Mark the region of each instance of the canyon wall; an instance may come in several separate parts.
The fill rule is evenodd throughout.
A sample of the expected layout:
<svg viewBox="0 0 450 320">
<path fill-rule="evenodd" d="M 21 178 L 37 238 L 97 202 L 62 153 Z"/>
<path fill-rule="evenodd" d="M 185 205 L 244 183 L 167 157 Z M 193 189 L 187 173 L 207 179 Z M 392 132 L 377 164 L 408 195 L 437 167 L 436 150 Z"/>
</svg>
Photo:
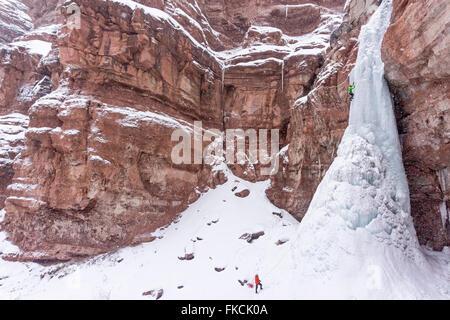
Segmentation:
<svg viewBox="0 0 450 320">
<path fill-rule="evenodd" d="M 265 193 L 273 203 L 301 220 L 317 187 L 333 159 L 348 121 L 349 101 L 347 92 L 348 76 L 357 55 L 359 30 L 378 6 L 379 0 L 350 1 L 338 0 L 297 1 L 289 0 L 250 0 L 242 9 L 242 1 L 232 0 L 152 0 L 130 1 L 76 0 L 71 3 L 57 0 L 27 1 L 18 7 L 25 16 L 6 32 L 0 50 L 0 128 L 5 138 L 0 138 L 0 209 L 5 205 L 6 215 L 2 227 L 9 232 L 10 239 L 23 250 L 23 255 L 7 258 L 44 262 L 55 262 L 85 257 L 154 239 L 152 231 L 171 222 L 206 190 L 224 182 L 224 175 L 207 164 L 173 164 L 170 151 L 177 141 L 171 141 L 171 133 L 177 129 L 192 135 L 194 121 L 202 121 L 203 129 L 280 129 L 280 171 L 271 177 L 271 186 Z M 448 146 L 448 73 L 438 66 L 447 63 L 448 22 L 443 1 L 434 0 L 422 6 L 413 1 L 396 1 L 391 26 L 386 34 L 383 52 L 387 77 L 395 101 L 411 193 L 412 211 L 420 242 L 439 249 L 448 243 L 448 218 L 446 214 Z M 268 179 L 259 173 L 260 166 L 247 164 L 229 166 L 239 176 L 252 181 Z M 74 3 L 80 10 L 80 26 L 73 29 L 69 24 Z M 412 38 L 407 33 L 412 18 L 416 32 Z"/>
</svg>

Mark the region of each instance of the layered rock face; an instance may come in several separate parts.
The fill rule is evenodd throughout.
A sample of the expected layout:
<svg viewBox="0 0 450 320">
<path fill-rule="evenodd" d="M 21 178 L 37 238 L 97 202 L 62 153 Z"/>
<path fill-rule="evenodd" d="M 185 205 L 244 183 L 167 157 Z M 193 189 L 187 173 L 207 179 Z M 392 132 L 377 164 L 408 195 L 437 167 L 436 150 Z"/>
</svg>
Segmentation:
<svg viewBox="0 0 450 320">
<path fill-rule="evenodd" d="M 0 3 L 0 43 L 10 42 L 15 38 L 25 33 L 33 28 L 32 20 L 27 13 L 28 7 L 19 1 L 17 0 L 5 0 Z"/>
<path fill-rule="evenodd" d="M 60 6 L 67 2 L 64 0 L 38 0 L 40 1 L 32 0 L 22 0 L 21 2 L 27 6 L 27 10 L 26 11 L 31 18 L 34 25 L 34 30 L 42 26 L 47 26 L 56 24 L 60 24 L 64 22 L 63 16 L 61 14 L 60 10 Z"/>
<path fill-rule="evenodd" d="M 180 120 L 147 110 L 119 105 L 109 105 L 88 96 L 72 95 L 70 91 L 60 89 L 36 102 L 30 111 L 31 120 L 26 135 L 26 148 L 22 151 L 20 160 L 16 164 L 16 175 L 9 189 L 9 196 L 6 203 L 7 214 L 6 227 L 15 241 L 28 250 L 45 250 L 47 255 L 39 257 L 39 261 L 53 259 L 64 260 L 69 258 L 90 255 L 148 239 L 143 233 L 168 223 L 191 202 L 198 197 L 196 186 L 205 185 L 207 181 L 201 181 L 201 177 L 210 177 L 198 166 L 177 167 L 170 162 L 170 139 L 172 131 L 177 128 L 190 131 Z M 36 239 L 42 241 L 36 245 Z"/>
<path fill-rule="evenodd" d="M 11 183 L 14 173 L 13 164 L 14 160 L 20 153 L 24 144 L 24 133 L 28 124 L 28 109 L 38 98 L 51 92 L 53 86 L 51 76 L 58 73 L 57 67 L 58 63 L 57 50 L 50 53 L 52 44 L 56 42 L 56 36 L 58 28 L 58 24 L 47 25 L 40 29 L 38 22 L 33 25 L 32 13 L 25 2 L 11 0 L 1 2 L 0 25 L 2 38 L 0 40 L 0 79 L 0 129 L 1 133 L 0 142 L 0 208 L 3 208 L 7 192 L 6 187 Z M 50 10 L 44 10 L 41 6 L 39 15 L 44 18 L 52 14 Z"/>
<path fill-rule="evenodd" d="M 46 62 L 40 60 L 44 55 L 46 56 L 52 45 L 56 41 L 57 25 L 49 25 L 43 29 L 33 24 L 30 9 L 26 4 L 19 1 L 9 0 L 1 3 L 2 11 L 0 15 L 0 27 L 13 31 L 1 30 L 4 37 L 0 40 L 0 114 L 3 115 L 16 111 L 26 114 L 29 107 L 36 99 L 43 95 L 48 94 L 51 90 L 50 72 Z M 42 9 L 41 14 L 43 17 L 47 16 L 48 12 Z"/>
<path fill-rule="evenodd" d="M 25 138 L 24 134 L 28 124 L 28 116 L 18 113 L 12 113 L 0 117 L 0 207 L 3 208 L 7 192 L 7 188 L 10 184 L 14 175 L 13 162 L 22 150 Z"/>
<path fill-rule="evenodd" d="M 96 254 L 129 244 L 150 239 L 144 234 L 168 223 L 191 202 L 198 198 L 199 187 L 214 183 L 212 174 L 202 174 L 202 166 L 176 167 L 170 160 L 171 133 L 176 129 L 189 130 L 188 115 L 217 123 L 220 115 L 211 98 L 203 113 L 195 107 L 200 106 L 202 79 L 206 98 L 219 89 L 189 57 L 196 50 L 184 33 L 176 31 L 170 22 L 115 3 L 99 1 L 79 2 L 84 16 L 81 29 L 70 32 L 66 26 L 62 30 L 58 42 L 60 63 L 65 70 L 57 90 L 37 101 L 30 110 L 30 124 L 26 134 L 26 146 L 15 166 L 16 172 L 13 182 L 9 187 L 9 197 L 6 203 L 7 216 L 5 226 L 14 241 L 27 251 L 44 251 L 45 255 L 21 258 L 37 261 L 55 261 Z M 155 24 L 155 28 L 147 28 L 146 23 Z M 98 15 L 104 8 L 109 9 L 102 15 Z"/>
<path fill-rule="evenodd" d="M 448 186 L 450 174 L 449 164 L 450 160 L 449 136 L 450 128 L 449 104 L 450 96 L 450 72 L 447 66 L 450 65 L 450 50 L 448 46 L 450 39 L 450 7 L 448 1 L 403 1 L 394 1 L 394 6 L 391 24 L 384 38 L 382 51 L 386 74 L 397 109 L 399 130 L 403 145 L 403 158 L 410 189 L 412 214 L 420 242 L 438 250 L 450 243 L 450 226 L 448 214 L 448 201 L 450 193 Z"/>
</svg>

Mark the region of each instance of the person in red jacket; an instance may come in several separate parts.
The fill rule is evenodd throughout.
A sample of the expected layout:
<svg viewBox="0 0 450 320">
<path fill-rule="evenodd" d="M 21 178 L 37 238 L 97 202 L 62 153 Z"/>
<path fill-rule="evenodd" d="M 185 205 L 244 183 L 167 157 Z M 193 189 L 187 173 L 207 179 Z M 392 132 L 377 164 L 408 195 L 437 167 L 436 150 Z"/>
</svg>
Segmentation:
<svg viewBox="0 0 450 320">
<path fill-rule="evenodd" d="M 262 288 L 263 290 L 262 284 L 259 278 L 258 274 L 256 274 L 255 277 L 255 291 L 257 295 L 258 291 L 258 285 L 262 291 Z"/>
</svg>

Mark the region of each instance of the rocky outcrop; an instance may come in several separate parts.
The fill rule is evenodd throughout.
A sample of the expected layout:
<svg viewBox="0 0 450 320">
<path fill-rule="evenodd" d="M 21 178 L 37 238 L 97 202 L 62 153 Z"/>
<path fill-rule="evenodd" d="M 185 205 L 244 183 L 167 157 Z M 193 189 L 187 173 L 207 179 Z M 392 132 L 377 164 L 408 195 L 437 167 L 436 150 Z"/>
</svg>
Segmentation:
<svg viewBox="0 0 450 320">
<path fill-rule="evenodd" d="M 51 25 L 60 24 L 64 22 L 64 18 L 60 12 L 60 8 L 67 0 L 22 0 L 21 2 L 25 4 L 28 8 L 27 13 L 31 18 L 34 25 L 34 29 L 37 29 L 42 26 L 46 26 Z"/>
<path fill-rule="evenodd" d="M 27 12 L 29 8 L 19 0 L 5 0 L 0 3 L 0 43 L 7 43 L 11 41 L 15 38 L 25 33 L 33 28 L 32 18 L 29 16 Z"/>
<path fill-rule="evenodd" d="M 29 33 L 33 27 L 32 19 L 29 14 L 29 7 L 21 1 L 5 0 L 0 3 L 0 209 L 4 208 L 4 202 L 7 196 L 7 187 L 11 182 L 14 175 L 13 162 L 20 152 L 24 144 L 24 135 L 28 122 L 27 109 L 38 97 L 51 92 L 45 89 L 49 79 L 43 74 L 37 70 L 41 55 L 37 54 L 31 54 L 27 48 L 19 43 L 9 44 L 14 41 Z"/>
<path fill-rule="evenodd" d="M 0 15 L 0 26 L 7 26 L 14 30 L 20 29 L 23 23 L 27 22 L 28 27 L 20 32 L 13 33 L 0 47 L 0 115 L 16 112 L 27 114 L 29 107 L 40 97 L 51 92 L 53 86 L 57 87 L 58 82 L 56 74 L 60 72 L 58 65 L 58 51 L 56 47 L 51 51 L 52 45 L 56 45 L 57 35 L 60 24 L 49 24 L 53 19 L 46 19 L 50 16 L 54 16 L 56 7 L 47 8 L 45 5 L 46 1 L 17 1 L 9 0 L 4 2 L 0 6 L 14 6 L 17 12 L 14 14 L 6 10 L 8 16 Z M 39 16 L 49 22 L 42 26 L 33 19 L 32 8 L 39 11 Z"/>
<path fill-rule="evenodd" d="M 30 105 L 41 96 L 47 94 L 51 91 L 51 83 L 49 73 L 44 64 L 40 64 L 42 56 L 42 48 L 46 44 L 51 45 L 56 39 L 56 33 L 51 35 L 46 31 L 36 32 L 32 31 L 33 27 L 32 19 L 29 14 L 31 9 L 25 4 L 20 1 L 10 0 L 0 3 L 0 36 L 1 34 L 0 45 L 0 115 L 16 112 L 26 114 Z M 29 34 L 34 32 L 34 36 L 30 38 Z"/>
<path fill-rule="evenodd" d="M 30 114 L 30 124 L 26 134 L 26 146 L 16 164 L 16 174 L 9 188 L 9 196 L 6 202 L 7 215 L 5 221 L 5 227 L 14 241 L 27 251 L 45 251 L 47 258 L 62 260 L 96 254 L 135 242 L 134 237 L 168 223 L 191 202 L 199 196 L 197 186 L 205 186 L 207 181 L 201 181 L 202 177 L 209 177 L 209 174 L 202 174 L 202 166 L 175 166 L 170 161 L 170 134 L 177 127 L 187 129 L 182 121 L 142 109 L 118 105 L 109 105 L 89 97 L 73 95 L 61 88 L 33 104 Z"/>
<path fill-rule="evenodd" d="M 16 112 L 27 114 L 29 108 L 38 98 L 51 92 L 52 86 L 51 73 L 46 64 L 51 59 L 46 59 L 42 60 L 42 55 L 38 53 L 30 53 L 22 43 L 18 45 L 0 47 L 0 76 L 3 80 L 0 84 L 0 115 Z"/>
<path fill-rule="evenodd" d="M 449 108 L 450 94 L 450 72 L 447 67 L 450 63 L 450 50 L 448 46 L 450 39 L 450 18 L 448 1 L 435 0 L 431 1 L 414 1 L 400 0 L 395 2 L 390 26 L 385 35 L 382 50 L 382 57 L 385 64 L 385 71 L 395 103 L 399 129 L 402 139 L 404 165 L 408 179 L 411 199 L 411 210 L 420 243 L 436 249 L 441 249 L 446 245 L 450 245 L 450 225 L 448 216 L 450 191 L 448 185 L 450 178 L 449 162 L 450 156 L 449 140 L 450 124 Z"/>
<path fill-rule="evenodd" d="M 4 208 L 4 202 L 6 198 L 7 188 L 10 184 L 14 175 L 13 163 L 23 149 L 25 137 L 25 132 L 28 125 L 28 116 L 18 113 L 11 113 L 11 114 L 0 116 L 0 208 Z"/>
<path fill-rule="evenodd" d="M 60 71 L 59 66 L 57 49 L 51 51 L 51 46 L 56 42 L 58 25 L 47 25 L 42 28 L 33 29 L 33 21 L 30 7 L 31 3 L 18 1 L 3 1 L 0 5 L 2 9 L 0 13 L 0 25 L 2 40 L 6 42 L 0 45 L 0 130 L 1 134 L 0 141 L 0 209 L 4 207 L 4 201 L 8 194 L 7 186 L 11 184 L 14 174 L 13 163 L 24 145 L 25 136 L 24 132 L 28 124 L 28 109 L 38 98 L 50 93 L 53 87 L 57 87 L 58 82 L 57 75 Z M 42 7 L 38 9 L 41 17 L 46 17 L 51 13 Z M 4 27 L 15 32 L 8 32 Z"/>
<path fill-rule="evenodd" d="M 132 9 L 112 2 L 94 1 L 79 2 L 83 13 L 82 28 L 69 33 L 65 26 L 62 32 L 67 32 L 68 36 L 59 38 L 59 58 L 65 71 L 59 89 L 37 101 L 30 110 L 30 124 L 26 134 L 26 146 L 15 168 L 16 172 L 6 205 L 7 213 L 4 224 L 12 240 L 27 252 L 45 252 L 45 254 L 24 256 L 19 258 L 40 261 L 66 260 L 100 253 L 142 240 L 141 234 L 155 229 L 168 223 L 191 202 L 198 198 L 198 192 L 208 184 L 213 188 L 216 179 L 201 166 L 176 166 L 171 161 L 171 134 L 176 128 L 191 131 L 188 120 L 198 118 L 210 123 L 221 123 L 217 101 L 220 88 L 219 80 L 210 79 L 203 69 L 192 61 L 191 55 L 198 53 L 198 60 L 206 65 L 215 61 L 201 59 L 201 53 L 183 32 L 175 30 L 169 19 L 159 19 L 138 9 L 134 14 Z M 198 110 L 202 98 L 212 97 L 205 105 L 210 109 Z M 155 28 L 146 28 L 147 23 L 153 24 Z M 106 4 L 108 11 L 101 11 Z M 171 32 L 173 37 L 163 36 Z"/>
<path fill-rule="evenodd" d="M 340 0 L 321 0 L 317 1 L 299 0 L 289 0 L 285 1 L 269 0 L 250 0 L 245 3 L 245 9 L 243 11 L 242 2 L 238 0 L 200 0 L 199 3 L 211 26 L 221 34 L 220 38 L 224 46 L 234 46 L 245 38 L 247 32 L 252 25 L 261 26 L 269 26 L 279 28 L 285 35 L 296 36 L 306 34 L 313 31 L 318 27 L 323 18 L 323 8 L 333 9 L 340 12 L 346 1 Z"/>
</svg>

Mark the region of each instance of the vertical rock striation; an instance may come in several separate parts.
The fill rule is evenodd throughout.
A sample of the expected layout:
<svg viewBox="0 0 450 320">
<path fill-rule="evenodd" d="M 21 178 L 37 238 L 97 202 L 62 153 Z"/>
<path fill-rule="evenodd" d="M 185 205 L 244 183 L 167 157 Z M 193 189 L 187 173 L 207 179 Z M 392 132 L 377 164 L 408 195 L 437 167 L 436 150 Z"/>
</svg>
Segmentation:
<svg viewBox="0 0 450 320">
<path fill-rule="evenodd" d="M 449 145 L 450 119 L 449 113 L 450 89 L 450 71 L 446 66 L 450 65 L 450 25 L 449 2 L 440 0 L 416 1 L 394 1 L 394 8 L 391 24 L 385 36 L 382 49 L 386 75 L 395 101 L 399 128 L 403 144 L 403 157 L 411 195 L 412 214 L 420 242 L 438 250 L 450 243 L 450 226 L 448 214 L 448 202 L 450 191 L 447 186 L 450 179 L 450 149 Z"/>
</svg>

